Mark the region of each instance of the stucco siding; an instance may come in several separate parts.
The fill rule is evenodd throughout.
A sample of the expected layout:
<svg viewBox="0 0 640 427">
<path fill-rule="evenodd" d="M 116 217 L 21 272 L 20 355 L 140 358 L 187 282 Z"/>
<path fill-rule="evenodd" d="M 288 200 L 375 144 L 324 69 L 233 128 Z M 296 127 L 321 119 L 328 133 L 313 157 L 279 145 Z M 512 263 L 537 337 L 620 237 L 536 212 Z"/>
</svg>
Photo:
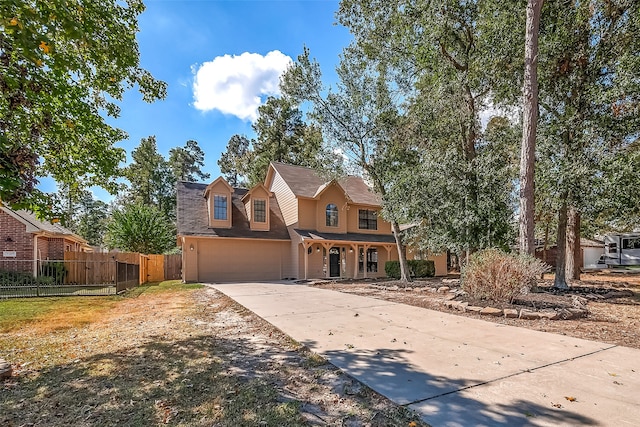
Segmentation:
<svg viewBox="0 0 640 427">
<path fill-rule="evenodd" d="M 434 261 L 435 271 L 435 276 L 445 276 L 448 274 L 447 261 L 447 256 L 446 252 L 441 254 L 435 254 L 428 252 L 426 254 L 408 247 L 407 250 L 407 260 L 421 259 L 425 259 Z"/>
<path fill-rule="evenodd" d="M 316 208 L 316 225 L 315 229 L 321 232 L 336 233 L 347 233 L 347 202 L 342 189 L 336 185 L 332 185 L 322 193 L 317 201 Z M 326 226 L 326 209 L 329 204 L 333 204 L 336 205 L 338 212 L 338 227 Z"/>
<path fill-rule="evenodd" d="M 316 209 L 317 201 L 309 199 L 298 199 L 298 209 L 299 215 L 297 228 L 302 229 L 316 229 Z"/>
<path fill-rule="evenodd" d="M 268 280 L 279 280 L 286 276 L 285 271 L 288 264 L 286 260 L 290 253 L 290 241 L 274 241 L 251 239 L 246 240 L 217 238 L 209 239 L 195 239 L 198 250 L 190 251 L 187 246 L 187 261 L 185 267 L 185 281 L 212 282 L 259 281 Z M 193 271 L 195 263 L 196 275 Z"/>
<path fill-rule="evenodd" d="M 272 181 L 269 190 L 274 193 L 286 225 L 288 226 L 296 224 L 298 220 L 298 206 L 296 197 L 277 171 L 274 170 Z"/>
<path fill-rule="evenodd" d="M 392 234 L 391 228 L 391 224 L 383 219 L 379 214 L 380 210 L 379 208 L 357 205 L 350 205 L 347 215 L 348 215 L 348 226 L 347 231 L 352 233 L 375 234 Z M 378 212 L 377 221 L 377 230 L 359 229 L 359 210 L 373 210 Z"/>
<path fill-rule="evenodd" d="M 308 258 L 308 273 L 307 278 L 311 279 L 314 278 L 324 278 L 326 274 L 323 268 L 324 264 L 323 253 L 323 248 L 318 244 L 316 244 L 311 247 L 312 249 L 311 254 L 306 255 Z M 304 258 L 301 260 L 303 275 L 300 277 L 304 277 Z"/>
</svg>

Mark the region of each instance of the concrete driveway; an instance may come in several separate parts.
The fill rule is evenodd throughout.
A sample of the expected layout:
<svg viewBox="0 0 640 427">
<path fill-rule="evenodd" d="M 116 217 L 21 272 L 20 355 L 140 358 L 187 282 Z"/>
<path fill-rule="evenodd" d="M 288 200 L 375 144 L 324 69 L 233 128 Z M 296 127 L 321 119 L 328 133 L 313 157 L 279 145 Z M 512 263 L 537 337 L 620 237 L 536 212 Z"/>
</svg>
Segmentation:
<svg viewBox="0 0 640 427">
<path fill-rule="evenodd" d="M 640 350 L 503 325 L 380 300 L 288 283 L 236 283 L 208 285 L 227 295 L 360 381 L 398 404 L 405 405 L 420 413 L 425 421 L 434 426 L 559 426 L 594 425 L 611 426 L 640 425 Z"/>
</svg>

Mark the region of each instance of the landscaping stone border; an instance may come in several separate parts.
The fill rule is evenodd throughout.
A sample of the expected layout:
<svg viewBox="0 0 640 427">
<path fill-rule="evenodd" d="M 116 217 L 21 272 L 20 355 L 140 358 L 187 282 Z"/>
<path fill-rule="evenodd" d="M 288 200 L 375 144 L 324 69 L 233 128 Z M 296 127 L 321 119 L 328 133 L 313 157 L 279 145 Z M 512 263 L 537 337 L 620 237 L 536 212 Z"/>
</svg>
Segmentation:
<svg viewBox="0 0 640 427">
<path fill-rule="evenodd" d="M 449 300 L 442 303 L 445 307 L 463 312 L 473 312 L 488 316 L 525 319 L 526 320 L 537 320 L 541 319 L 554 320 L 566 320 L 582 318 L 587 316 L 588 312 L 587 308 L 570 308 L 548 309 L 537 311 L 523 308 L 519 309 L 508 308 L 502 309 L 488 306 L 488 307 L 473 306 L 466 302 Z"/>
</svg>

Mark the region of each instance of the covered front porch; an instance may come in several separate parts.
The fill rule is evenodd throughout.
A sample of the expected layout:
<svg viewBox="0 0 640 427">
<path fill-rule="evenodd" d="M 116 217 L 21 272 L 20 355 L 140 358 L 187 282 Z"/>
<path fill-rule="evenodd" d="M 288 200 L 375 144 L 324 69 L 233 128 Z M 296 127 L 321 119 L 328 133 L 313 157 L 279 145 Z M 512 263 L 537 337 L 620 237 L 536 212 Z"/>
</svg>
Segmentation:
<svg viewBox="0 0 640 427">
<path fill-rule="evenodd" d="M 298 277 L 306 279 L 329 278 L 341 279 L 350 278 L 370 278 L 385 277 L 385 263 L 390 260 L 398 260 L 398 255 L 393 236 L 365 235 L 353 233 L 348 233 L 344 235 L 327 235 L 326 233 L 308 232 L 297 231 L 301 238 L 298 248 L 299 264 L 299 273 Z"/>
</svg>

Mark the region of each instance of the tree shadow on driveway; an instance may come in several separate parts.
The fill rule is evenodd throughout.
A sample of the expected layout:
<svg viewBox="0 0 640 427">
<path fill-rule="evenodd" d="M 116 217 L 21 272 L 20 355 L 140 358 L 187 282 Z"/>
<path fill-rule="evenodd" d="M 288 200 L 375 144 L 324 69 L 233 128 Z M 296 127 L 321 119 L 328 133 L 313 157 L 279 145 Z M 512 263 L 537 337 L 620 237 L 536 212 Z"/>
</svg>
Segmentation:
<svg viewBox="0 0 640 427">
<path fill-rule="evenodd" d="M 518 426 L 547 425 L 551 426 L 570 425 L 599 425 L 596 420 L 564 408 L 554 407 L 550 401 L 548 407 L 516 396 L 512 397 L 509 389 L 500 390 L 498 402 L 488 403 L 477 398 L 481 388 L 495 385 L 499 388 L 500 382 L 484 385 L 486 381 L 463 377 L 455 378 L 431 375 L 416 369 L 408 360 L 406 355 L 413 352 L 409 350 L 387 349 L 361 350 L 354 347 L 345 350 L 321 352 L 329 361 L 356 379 L 395 402 L 409 407 L 419 412 L 425 422 L 435 426 Z M 315 341 L 306 341 L 302 343 L 312 349 L 317 347 Z"/>
</svg>

